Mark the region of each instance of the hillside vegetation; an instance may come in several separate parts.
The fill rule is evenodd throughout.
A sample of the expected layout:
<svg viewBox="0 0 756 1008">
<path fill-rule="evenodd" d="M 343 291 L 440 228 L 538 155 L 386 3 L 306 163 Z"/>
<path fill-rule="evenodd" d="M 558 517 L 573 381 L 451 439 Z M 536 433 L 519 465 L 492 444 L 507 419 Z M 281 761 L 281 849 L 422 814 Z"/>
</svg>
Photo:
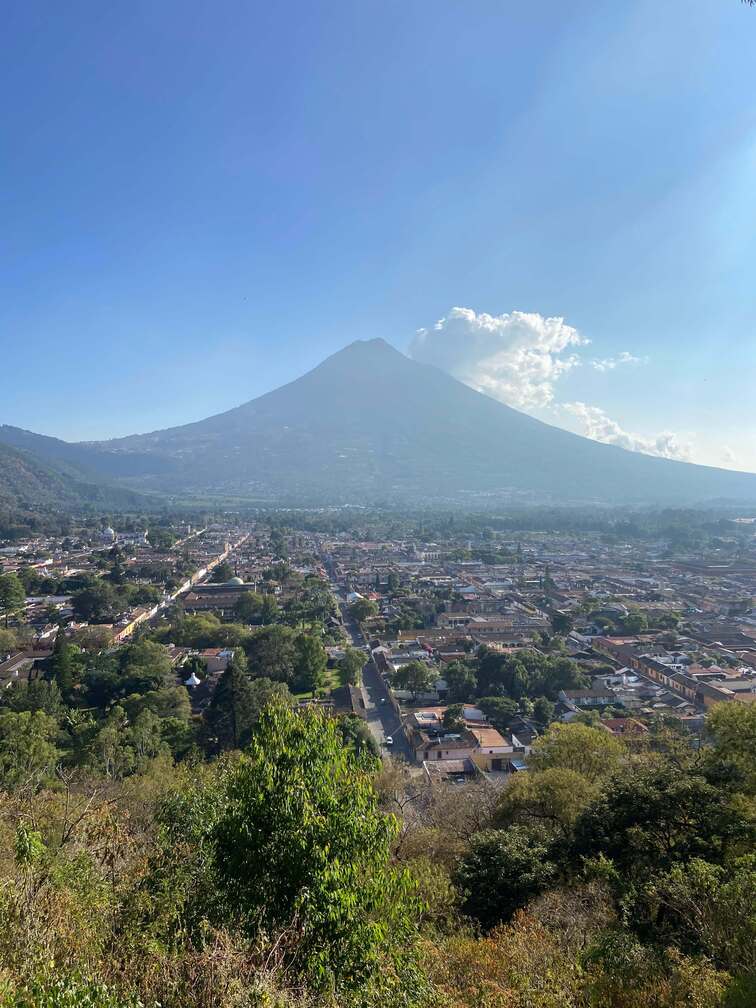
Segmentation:
<svg viewBox="0 0 756 1008">
<path fill-rule="evenodd" d="M 556 724 L 537 745 L 530 770 L 501 791 L 483 786 L 431 785 L 349 743 L 333 718 L 274 702 L 260 713 L 243 753 L 229 751 L 208 763 L 191 751 L 175 765 L 168 750 L 136 724 L 126 730 L 133 758 L 122 766 L 101 761 L 106 738 L 60 753 L 55 732 L 77 737 L 70 711 L 0 712 L 0 826 L 4 853 L 0 868 L 0 1005 L 180 1008 L 315 1008 L 647 1008 L 747 1008 L 756 993 L 756 861 L 753 848 L 756 787 L 756 707 L 726 704 L 708 718 L 712 744 L 696 754 L 684 739 L 661 731 L 635 751 L 592 726 Z M 48 742 L 39 742 L 41 717 Z"/>
</svg>

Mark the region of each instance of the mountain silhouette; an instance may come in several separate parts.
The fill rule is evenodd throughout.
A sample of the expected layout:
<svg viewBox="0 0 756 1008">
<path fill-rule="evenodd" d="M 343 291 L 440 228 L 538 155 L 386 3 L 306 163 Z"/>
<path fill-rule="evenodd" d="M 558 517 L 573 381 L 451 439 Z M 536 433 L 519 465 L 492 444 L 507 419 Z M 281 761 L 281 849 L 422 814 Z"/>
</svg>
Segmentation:
<svg viewBox="0 0 756 1008">
<path fill-rule="evenodd" d="M 212 492 L 262 501 L 313 504 L 536 502 L 563 503 L 702 503 L 717 500 L 756 501 L 756 475 L 657 458 L 599 443 L 546 424 L 472 389 L 434 367 L 411 360 L 380 339 L 352 343 L 294 381 L 231 410 L 194 423 L 105 442 L 72 445 L 56 442 L 69 463 L 75 448 L 77 465 L 111 479 L 118 475 L 132 486 L 174 492 Z M 37 451 L 30 440 L 38 436 L 24 432 L 26 450 Z"/>
</svg>

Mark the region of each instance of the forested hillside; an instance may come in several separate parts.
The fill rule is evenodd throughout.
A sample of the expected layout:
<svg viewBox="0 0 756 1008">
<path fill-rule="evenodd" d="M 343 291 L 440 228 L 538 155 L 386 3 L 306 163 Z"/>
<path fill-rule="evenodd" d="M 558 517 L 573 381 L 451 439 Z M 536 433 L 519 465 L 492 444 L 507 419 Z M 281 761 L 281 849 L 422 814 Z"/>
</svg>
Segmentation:
<svg viewBox="0 0 756 1008">
<path fill-rule="evenodd" d="M 140 715 L 89 736 L 82 713 L 53 701 L 50 693 L 22 694 L 0 714 L 2 866 L 0 964 L 0 1005 L 11 1006 L 262 1008 L 403 1008 L 442 1005 L 452 1008 L 746 1008 L 755 1002 L 756 864 L 753 851 L 756 786 L 756 706 L 722 705 L 708 719 L 711 744 L 696 753 L 686 740 L 663 729 L 633 748 L 588 725 L 554 725 L 536 746 L 529 770 L 504 789 L 432 785 L 350 743 L 335 720 L 314 711 L 294 712 L 281 697 L 257 712 L 243 752 L 228 751 L 207 763 L 196 748 L 177 760 L 153 719 Z"/>
<path fill-rule="evenodd" d="M 113 487 L 98 481 L 88 482 L 64 464 L 56 465 L 0 442 L 0 511 L 13 512 L 41 512 L 71 508 L 94 507 L 125 507 L 134 506 L 146 500 L 143 496 L 123 488 Z"/>
</svg>

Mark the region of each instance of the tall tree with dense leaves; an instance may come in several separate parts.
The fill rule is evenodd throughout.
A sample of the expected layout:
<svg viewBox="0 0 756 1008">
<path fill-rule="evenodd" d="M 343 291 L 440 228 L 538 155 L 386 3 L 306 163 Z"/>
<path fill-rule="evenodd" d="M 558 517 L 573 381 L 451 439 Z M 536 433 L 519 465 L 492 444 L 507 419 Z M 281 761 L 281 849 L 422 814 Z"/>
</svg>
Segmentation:
<svg viewBox="0 0 756 1008">
<path fill-rule="evenodd" d="M 5 616 L 5 623 L 7 628 L 9 618 L 16 615 L 23 608 L 26 596 L 24 585 L 17 575 L 13 573 L 0 574 L 0 607 L 3 611 Z"/>
<path fill-rule="evenodd" d="M 289 684 L 293 682 L 296 657 L 295 646 L 295 633 L 291 628 L 276 624 L 256 630 L 244 644 L 245 651 L 248 659 L 250 672 L 254 675 L 269 678 Z"/>
<path fill-rule="evenodd" d="M 294 689 L 299 692 L 310 692 L 314 695 L 317 690 L 321 689 L 325 681 L 325 674 L 327 662 L 327 656 L 322 643 L 313 633 L 300 633 L 295 640 L 294 681 Z"/>
<path fill-rule="evenodd" d="M 439 677 L 438 672 L 425 662 L 417 660 L 413 660 L 400 666 L 392 676 L 392 682 L 395 687 L 409 691 L 415 700 L 419 694 L 430 692 Z"/>
<path fill-rule="evenodd" d="M 91 584 L 75 592 L 72 597 L 72 604 L 75 615 L 80 619 L 88 622 L 97 623 L 107 622 L 113 616 L 116 605 L 116 597 L 110 585 L 102 579 L 98 579 Z"/>
<path fill-rule="evenodd" d="M 412 1003 L 411 950 L 414 938 L 416 909 L 408 876 L 390 867 L 390 846 L 397 829 L 394 819 L 379 812 L 372 777 L 376 762 L 364 755 L 358 758 L 343 746 L 337 724 L 315 711 L 293 712 L 280 707 L 267 708 L 236 771 L 230 777 L 227 808 L 214 829 L 218 887 L 225 897 L 228 915 L 250 935 L 292 928 L 300 935 L 294 962 L 320 990 L 365 990 L 382 986 L 406 990 L 407 1003 Z"/>
<path fill-rule="evenodd" d="M 360 678 L 365 661 L 365 654 L 357 648 L 347 646 L 342 657 L 338 662 L 337 669 L 340 681 L 344 685 L 355 685 L 359 684 Z"/>
<path fill-rule="evenodd" d="M 582 775 L 590 781 L 594 782 L 610 775 L 628 755 L 624 745 L 603 729 L 575 723 L 571 724 L 554 723 L 533 745 L 528 761 L 532 768 L 538 770 L 557 768 L 572 770 Z"/>
<path fill-rule="evenodd" d="M 242 748 L 248 742 L 258 711 L 253 690 L 248 676 L 241 671 L 235 663 L 231 662 L 224 672 L 215 688 L 208 708 L 205 714 L 205 727 L 209 748 L 214 751 Z"/>
<path fill-rule="evenodd" d="M 487 929 L 510 919 L 514 913 L 545 888 L 556 877 L 557 869 L 551 860 L 548 846 L 537 841 L 531 833 L 518 827 L 505 830 L 489 830 L 475 836 L 469 850 L 457 869 L 455 881 L 463 896 L 463 910 L 478 921 Z"/>
<path fill-rule="evenodd" d="M 0 714 L 0 787 L 11 789 L 33 783 L 38 785 L 51 777 L 61 754 L 55 744 L 58 727 L 56 719 L 41 711 L 29 711 L 17 712 L 5 711 Z"/>
</svg>

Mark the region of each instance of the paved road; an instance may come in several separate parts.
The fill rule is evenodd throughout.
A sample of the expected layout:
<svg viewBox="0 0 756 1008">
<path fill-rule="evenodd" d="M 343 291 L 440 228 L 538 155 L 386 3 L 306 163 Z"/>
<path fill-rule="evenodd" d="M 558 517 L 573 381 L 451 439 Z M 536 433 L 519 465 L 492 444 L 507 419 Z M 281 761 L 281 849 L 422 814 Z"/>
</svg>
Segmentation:
<svg viewBox="0 0 756 1008">
<path fill-rule="evenodd" d="M 401 730 L 400 721 L 393 707 L 390 703 L 388 690 L 372 659 L 364 666 L 362 688 L 365 704 L 367 723 L 376 740 L 384 752 L 410 759 L 409 747 Z M 383 744 L 387 736 L 393 738 L 393 745 L 388 747 Z"/>
<path fill-rule="evenodd" d="M 401 732 L 401 725 L 394 709 L 390 703 L 388 689 L 372 660 L 368 660 L 363 669 L 362 688 L 367 723 L 382 752 L 410 759 L 410 749 Z M 339 596 L 334 588 L 345 630 L 353 646 L 369 653 L 368 647 L 358 624 L 350 616 L 345 601 Z M 385 746 L 385 740 L 388 736 L 394 740 L 392 746 Z"/>
</svg>

